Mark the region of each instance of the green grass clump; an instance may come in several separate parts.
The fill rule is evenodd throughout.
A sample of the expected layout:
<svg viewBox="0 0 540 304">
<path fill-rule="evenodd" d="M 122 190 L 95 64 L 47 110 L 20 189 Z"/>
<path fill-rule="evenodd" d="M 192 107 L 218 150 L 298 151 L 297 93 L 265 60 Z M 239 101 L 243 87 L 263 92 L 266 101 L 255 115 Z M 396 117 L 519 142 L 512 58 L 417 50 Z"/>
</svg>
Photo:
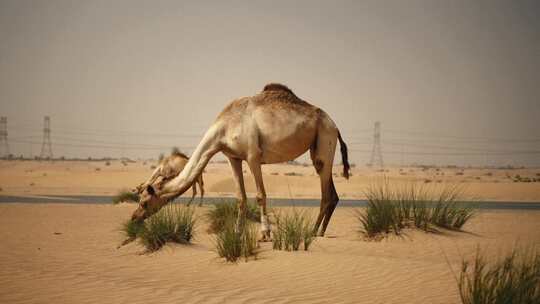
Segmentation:
<svg viewBox="0 0 540 304">
<path fill-rule="evenodd" d="M 357 217 L 361 224 L 363 233 L 370 238 L 383 233 L 392 233 L 399 234 L 404 227 L 415 227 L 427 231 L 438 227 L 447 229 L 458 230 L 474 215 L 472 208 L 465 206 L 459 199 L 462 194 L 462 189 L 456 186 L 445 186 L 439 189 L 435 188 L 428 188 L 424 185 L 412 184 L 402 187 L 392 187 L 387 179 L 383 182 L 372 186 L 365 192 L 368 202 L 365 212 L 357 211 Z"/>
<path fill-rule="evenodd" d="M 236 224 L 237 216 L 231 213 L 226 219 L 224 224 L 219 232 L 217 232 L 215 242 L 217 251 L 219 256 L 224 258 L 229 262 L 235 262 L 242 257 L 247 261 L 250 256 L 255 256 L 257 248 L 257 230 L 254 224 L 250 221 L 244 219 L 240 224 L 239 231 L 236 230 Z"/>
<path fill-rule="evenodd" d="M 227 221 L 231 218 L 237 219 L 238 211 L 238 205 L 236 201 L 227 201 L 225 202 L 219 203 L 212 206 L 210 210 L 208 211 L 207 216 L 210 222 L 209 231 L 211 233 L 217 233 L 223 230 Z M 249 202 L 245 204 L 247 208 L 246 213 L 246 217 L 249 221 L 256 222 L 260 222 L 260 208 L 254 203 Z"/>
<path fill-rule="evenodd" d="M 130 220 L 124 222 L 122 226 L 121 230 L 125 235 L 127 238 L 131 239 L 135 239 L 141 232 L 144 228 L 144 223 Z"/>
<path fill-rule="evenodd" d="M 496 304 L 500 303 L 509 304 L 540 303 L 540 255 L 537 251 L 523 252 L 519 252 L 514 249 L 511 253 L 498 262 L 494 263 L 488 263 L 485 257 L 478 251 L 472 265 L 465 261 L 462 262 L 462 267 L 458 285 L 461 299 L 463 304 Z"/>
<path fill-rule="evenodd" d="M 141 243 L 146 247 L 148 251 L 154 251 L 158 250 L 167 242 L 173 242 L 183 244 L 189 243 L 193 238 L 196 221 L 194 214 L 194 209 L 189 207 L 173 204 L 169 204 L 145 221 L 144 228 L 138 233 Z"/>
<path fill-rule="evenodd" d="M 303 249 L 307 251 L 315 238 L 315 234 L 313 232 L 313 220 L 307 212 L 295 210 L 292 212 L 284 214 L 277 213 L 274 215 L 275 219 L 275 224 L 272 241 L 274 250 L 298 251 L 303 243 Z"/>
<path fill-rule="evenodd" d="M 112 199 L 113 204 L 117 204 L 121 202 L 131 201 L 134 202 L 138 202 L 139 200 L 139 196 L 138 194 L 128 190 L 121 190 L 117 195 L 113 197 L 113 201 Z"/>
</svg>

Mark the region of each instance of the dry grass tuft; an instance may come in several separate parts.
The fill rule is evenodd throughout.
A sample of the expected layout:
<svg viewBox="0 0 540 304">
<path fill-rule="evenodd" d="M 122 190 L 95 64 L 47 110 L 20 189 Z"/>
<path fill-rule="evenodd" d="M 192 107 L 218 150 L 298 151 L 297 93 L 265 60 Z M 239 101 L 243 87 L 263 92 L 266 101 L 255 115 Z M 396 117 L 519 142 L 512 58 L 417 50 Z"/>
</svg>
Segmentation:
<svg viewBox="0 0 540 304">
<path fill-rule="evenodd" d="M 511 253 L 498 262 L 492 263 L 488 263 L 486 258 L 478 250 L 474 261 L 472 265 L 465 261 L 462 262 L 461 272 L 458 284 L 461 300 L 463 304 L 480 304 L 503 303 L 505 304 L 540 303 L 540 254 L 536 251 L 532 250 L 528 251 L 519 251 L 514 249 Z"/>
<path fill-rule="evenodd" d="M 459 230 L 474 214 L 473 210 L 458 199 L 462 196 L 462 189 L 457 186 L 448 185 L 441 188 L 428 188 L 421 184 L 412 184 L 402 187 L 393 186 L 386 180 L 380 183 L 371 186 L 365 193 L 368 200 L 368 204 L 365 210 L 357 210 L 357 217 L 362 227 L 362 232 L 369 238 L 377 236 L 382 233 L 392 233 L 399 234 L 404 227 L 415 227 L 428 232 L 438 227 L 454 230 Z"/>
<path fill-rule="evenodd" d="M 313 231 L 313 218 L 305 211 L 300 211 L 295 209 L 291 212 L 285 214 L 277 213 L 274 215 L 275 221 L 275 227 L 273 233 L 273 237 L 272 241 L 274 250 L 298 251 L 303 243 L 303 248 L 306 252 L 315 239 L 315 235 Z"/>
</svg>

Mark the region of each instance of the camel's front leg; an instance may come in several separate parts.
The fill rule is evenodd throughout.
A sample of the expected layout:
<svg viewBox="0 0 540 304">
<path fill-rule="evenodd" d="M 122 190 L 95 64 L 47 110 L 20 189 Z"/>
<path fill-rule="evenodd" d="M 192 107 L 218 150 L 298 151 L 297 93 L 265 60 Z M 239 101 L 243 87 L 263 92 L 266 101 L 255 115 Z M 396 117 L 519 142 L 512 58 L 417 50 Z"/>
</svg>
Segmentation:
<svg viewBox="0 0 540 304">
<path fill-rule="evenodd" d="M 258 193 L 256 198 L 261 210 L 261 241 L 271 241 L 271 228 L 270 224 L 268 220 L 266 204 L 266 194 L 264 185 L 262 175 L 261 165 L 259 160 L 248 160 L 248 164 L 252 173 L 254 177 Z"/>
<path fill-rule="evenodd" d="M 233 172 L 233 176 L 236 183 L 236 192 L 239 205 L 239 212 L 236 225 L 236 230 L 239 234 L 243 223 L 241 222 L 245 220 L 246 212 L 246 203 L 247 199 L 245 189 L 243 177 L 242 166 L 242 160 L 239 159 L 229 158 L 229 161 Z"/>
</svg>

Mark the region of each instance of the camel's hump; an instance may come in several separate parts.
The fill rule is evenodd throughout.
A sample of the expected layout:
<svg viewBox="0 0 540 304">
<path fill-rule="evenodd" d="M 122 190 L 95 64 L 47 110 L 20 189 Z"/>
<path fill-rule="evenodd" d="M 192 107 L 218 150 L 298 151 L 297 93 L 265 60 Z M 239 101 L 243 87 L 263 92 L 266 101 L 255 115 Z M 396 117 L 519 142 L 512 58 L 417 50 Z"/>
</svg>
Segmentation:
<svg viewBox="0 0 540 304">
<path fill-rule="evenodd" d="M 270 83 L 264 86 L 266 87 L 263 88 L 263 92 L 274 91 L 282 91 L 287 92 L 291 94 L 296 96 L 291 89 L 290 89 L 285 85 L 278 83 Z"/>
</svg>

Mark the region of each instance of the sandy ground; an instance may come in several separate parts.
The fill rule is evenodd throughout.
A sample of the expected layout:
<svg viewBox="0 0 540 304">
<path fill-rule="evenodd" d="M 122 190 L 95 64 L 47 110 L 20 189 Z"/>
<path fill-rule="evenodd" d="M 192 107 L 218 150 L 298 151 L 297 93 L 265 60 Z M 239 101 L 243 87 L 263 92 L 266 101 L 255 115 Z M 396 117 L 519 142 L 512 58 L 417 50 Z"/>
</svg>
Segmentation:
<svg viewBox="0 0 540 304">
<path fill-rule="evenodd" d="M 318 238 L 309 252 L 287 252 L 273 251 L 269 243 L 262 243 L 256 260 L 234 264 L 225 263 L 215 252 L 213 237 L 206 233 L 206 222 L 202 216 L 193 246 L 169 245 L 155 254 L 139 255 L 143 248 L 136 242 L 116 250 L 123 238 L 118 228 L 135 208 L 135 204 L 107 205 L 83 204 L 0 204 L 0 303 L 294 303 L 460 303 L 454 275 L 459 269 L 462 258 L 470 259 L 478 246 L 494 257 L 508 251 L 516 244 L 526 246 L 540 246 L 540 211 L 483 211 L 464 227 L 466 233 L 446 232 L 437 235 L 410 230 L 403 238 L 391 237 L 379 242 L 364 241 L 358 232 L 359 227 L 351 208 L 338 207 L 325 238 Z M 59 161 L 53 162 L 21 161 L 0 161 L 0 195 L 112 195 L 124 188 L 131 188 L 149 176 L 153 162 L 120 163 Z M 514 182 L 515 176 L 539 178 L 540 169 L 388 168 L 382 172 L 365 167 L 353 169 L 350 181 L 335 175 L 336 186 L 341 198 L 361 199 L 367 186 L 383 176 L 393 182 L 402 183 L 413 181 L 432 184 L 459 183 L 465 186 L 470 196 L 481 200 L 518 201 L 540 201 L 540 182 L 527 183 Z M 320 198 L 319 181 L 312 166 L 268 165 L 263 168 L 266 187 L 269 197 L 284 198 Z M 228 164 L 209 164 L 204 174 L 207 196 L 232 196 L 235 191 Z M 255 196 L 255 188 L 250 173 L 246 174 L 248 196 Z M 207 207 L 198 208 L 199 215 L 205 214 Z M 334 172 L 341 172 L 342 168 L 337 166 Z"/>
<path fill-rule="evenodd" d="M 376 242 L 363 240 L 357 232 L 358 226 L 351 208 L 338 208 L 327 231 L 327 237 L 317 239 L 309 252 L 290 252 L 272 251 L 270 242 L 261 245 L 257 259 L 233 264 L 227 263 L 218 257 L 214 249 L 212 236 L 207 234 L 205 220 L 201 219 L 193 245 L 167 245 L 160 251 L 152 254 L 138 255 L 144 249 L 136 242 L 116 250 L 123 237 L 118 229 L 122 221 L 127 218 L 136 206 L 132 204 L 110 205 L 80 204 L 0 204 L 0 240 L 0 303 L 299 303 L 460 303 L 454 275 L 458 274 L 462 257 L 471 259 L 478 245 L 491 256 L 498 256 L 510 250 L 516 243 L 521 246 L 540 246 L 540 211 L 484 211 L 464 226 L 465 232 L 446 232 L 439 234 L 410 231 L 402 238 L 392 237 Z M 203 214 L 207 209 L 203 207 L 198 209 L 198 215 Z"/>
<path fill-rule="evenodd" d="M 91 161 L 57 161 L 53 162 L 23 161 L 0 161 L 0 194 L 9 195 L 113 195 L 123 188 L 130 189 L 148 178 L 152 171 L 151 166 L 155 165 L 155 161 L 129 163 L 123 164 L 119 161 L 111 161 L 108 166 L 105 162 Z M 336 188 L 341 198 L 358 199 L 364 198 L 364 192 L 367 186 L 384 176 L 395 182 L 407 182 L 414 181 L 422 183 L 428 182 L 432 184 L 459 183 L 464 186 L 469 196 L 480 200 L 499 201 L 540 201 L 540 182 L 513 182 L 516 176 L 540 179 L 540 168 L 532 169 L 417 168 L 404 168 L 394 167 L 386 168 L 384 172 L 364 167 L 351 169 L 353 175 L 348 181 L 339 176 L 343 168 L 338 166 L 334 168 Z M 320 182 L 312 166 L 280 165 L 263 165 L 263 176 L 268 197 L 281 198 L 320 198 Z M 235 187 L 228 164 L 210 163 L 204 172 L 206 195 L 216 197 L 233 196 Z M 247 172 L 245 178 L 248 196 L 256 195 L 252 175 Z M 244 171 L 248 170 L 246 165 Z"/>
</svg>

